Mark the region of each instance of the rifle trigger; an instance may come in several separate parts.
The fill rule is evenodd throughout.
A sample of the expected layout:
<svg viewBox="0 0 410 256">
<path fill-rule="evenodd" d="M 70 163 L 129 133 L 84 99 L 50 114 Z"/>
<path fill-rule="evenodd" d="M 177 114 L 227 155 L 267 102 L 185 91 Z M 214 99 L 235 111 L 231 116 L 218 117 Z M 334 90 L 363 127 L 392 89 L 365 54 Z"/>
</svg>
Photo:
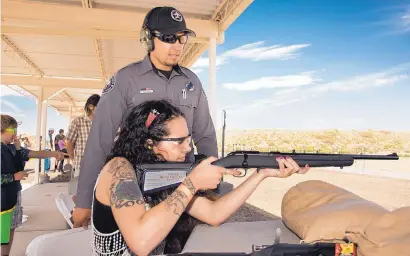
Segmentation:
<svg viewBox="0 0 410 256">
<path fill-rule="evenodd" d="M 248 169 L 248 161 L 247 163 L 248 155 L 246 154 L 244 154 L 244 159 L 242 164 L 242 168 L 244 169 Z"/>
</svg>

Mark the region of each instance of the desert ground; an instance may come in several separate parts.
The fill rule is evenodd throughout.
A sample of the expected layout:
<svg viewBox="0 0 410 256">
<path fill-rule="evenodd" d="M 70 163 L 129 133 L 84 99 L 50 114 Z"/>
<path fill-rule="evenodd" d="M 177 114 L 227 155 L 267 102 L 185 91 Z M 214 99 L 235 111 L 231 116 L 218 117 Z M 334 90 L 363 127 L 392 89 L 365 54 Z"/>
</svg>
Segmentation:
<svg viewBox="0 0 410 256">
<path fill-rule="evenodd" d="M 389 210 L 393 210 L 405 206 L 410 206 L 410 159 L 406 158 L 396 161 L 367 161 L 364 163 L 358 163 L 351 167 L 341 170 L 338 168 L 319 169 L 313 168 L 305 175 L 294 175 L 286 179 L 272 178 L 266 179 L 254 192 L 247 201 L 247 205 L 233 217 L 229 221 L 242 221 L 263 220 L 275 217 L 281 217 L 281 204 L 284 194 L 293 186 L 301 182 L 309 180 L 321 180 L 343 188 L 356 194 L 367 200 L 374 202 L 384 207 Z M 247 177 L 240 178 L 229 176 L 225 176 L 224 181 L 231 183 L 236 187 L 242 183 Z M 393 178 L 385 177 L 390 174 L 393 176 L 403 176 L 408 178 Z M 366 174 L 371 173 L 371 167 L 375 170 L 373 175 Z M 253 172 L 250 169 L 248 176 Z"/>
</svg>

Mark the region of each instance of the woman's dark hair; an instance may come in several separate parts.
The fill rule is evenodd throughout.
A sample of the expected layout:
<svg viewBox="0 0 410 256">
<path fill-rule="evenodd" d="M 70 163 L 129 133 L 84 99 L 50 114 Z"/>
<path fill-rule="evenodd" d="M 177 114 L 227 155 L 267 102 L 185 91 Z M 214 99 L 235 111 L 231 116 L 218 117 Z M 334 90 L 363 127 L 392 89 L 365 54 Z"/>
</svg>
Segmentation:
<svg viewBox="0 0 410 256">
<path fill-rule="evenodd" d="M 107 162 L 116 157 L 124 157 L 135 167 L 143 163 L 151 163 L 158 162 L 159 160 L 152 150 L 147 149 L 146 141 L 151 138 L 154 142 L 169 134 L 169 132 L 166 128 L 166 122 L 171 120 L 174 118 L 184 116 L 184 114 L 176 107 L 166 100 L 154 100 L 144 102 L 133 108 L 131 112 L 128 116 L 122 123 L 120 127 L 120 132 L 118 138 L 114 143 L 114 145 L 106 161 Z M 147 129 L 146 123 L 149 113 L 154 110 L 160 112 Z"/>
<path fill-rule="evenodd" d="M 94 94 L 92 95 L 88 98 L 84 107 L 84 109 L 87 115 L 89 115 L 91 112 L 90 105 L 93 105 L 95 107 L 97 106 L 100 99 L 100 96 L 98 94 Z"/>
</svg>

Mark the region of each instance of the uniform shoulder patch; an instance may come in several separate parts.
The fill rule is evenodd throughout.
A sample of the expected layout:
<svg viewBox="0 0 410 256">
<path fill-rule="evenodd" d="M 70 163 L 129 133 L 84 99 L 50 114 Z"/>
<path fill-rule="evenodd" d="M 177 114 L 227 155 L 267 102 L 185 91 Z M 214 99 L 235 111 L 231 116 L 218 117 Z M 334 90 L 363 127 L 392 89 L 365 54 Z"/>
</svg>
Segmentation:
<svg viewBox="0 0 410 256">
<path fill-rule="evenodd" d="M 102 94 L 108 93 L 109 92 L 114 88 L 115 84 L 115 76 L 112 76 L 108 81 L 104 89 L 103 88 Z"/>
</svg>

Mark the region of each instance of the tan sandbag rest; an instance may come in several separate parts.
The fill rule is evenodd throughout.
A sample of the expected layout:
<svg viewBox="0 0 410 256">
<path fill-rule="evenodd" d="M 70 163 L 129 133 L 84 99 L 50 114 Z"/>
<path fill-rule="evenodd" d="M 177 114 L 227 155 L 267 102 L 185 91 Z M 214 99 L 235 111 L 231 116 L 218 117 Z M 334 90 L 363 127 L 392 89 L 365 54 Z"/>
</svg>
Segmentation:
<svg viewBox="0 0 410 256">
<path fill-rule="evenodd" d="M 403 207 L 382 215 L 382 216 L 371 222 L 364 230 L 359 227 L 354 227 L 348 228 L 346 236 L 350 240 L 358 245 L 358 254 L 362 256 L 374 256 L 397 255 L 410 255 L 410 207 Z"/>
<path fill-rule="evenodd" d="M 374 220 L 380 217 L 389 211 L 374 203 L 364 199 L 344 189 L 322 181 L 314 180 L 300 183 L 290 189 L 285 195 L 282 202 L 282 217 L 285 225 L 307 243 L 318 241 L 336 241 L 344 239 L 346 230 L 351 227 L 359 227 L 364 229 Z"/>
</svg>

